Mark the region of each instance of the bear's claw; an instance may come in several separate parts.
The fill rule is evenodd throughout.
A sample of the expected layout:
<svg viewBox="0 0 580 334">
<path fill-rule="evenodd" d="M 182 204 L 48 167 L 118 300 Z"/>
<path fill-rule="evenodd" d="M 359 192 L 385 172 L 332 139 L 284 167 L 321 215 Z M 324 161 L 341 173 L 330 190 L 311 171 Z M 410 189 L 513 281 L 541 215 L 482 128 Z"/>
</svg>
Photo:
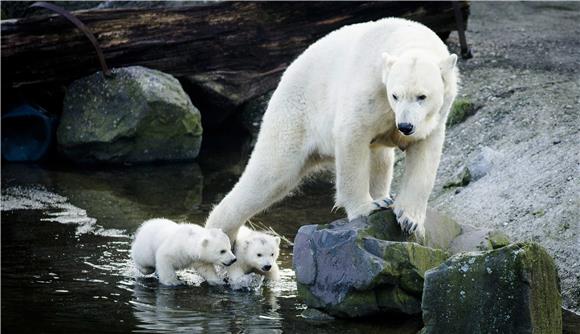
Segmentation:
<svg viewBox="0 0 580 334">
<path fill-rule="evenodd" d="M 375 210 L 379 210 L 389 208 L 392 206 L 393 202 L 393 201 L 391 198 L 387 197 L 382 199 L 374 201 L 373 204 L 375 206 Z"/>
<path fill-rule="evenodd" d="M 400 209 L 395 209 L 395 214 L 398 222 L 403 232 L 410 235 L 416 231 L 419 225 L 408 217 L 404 216 L 404 210 Z"/>
</svg>

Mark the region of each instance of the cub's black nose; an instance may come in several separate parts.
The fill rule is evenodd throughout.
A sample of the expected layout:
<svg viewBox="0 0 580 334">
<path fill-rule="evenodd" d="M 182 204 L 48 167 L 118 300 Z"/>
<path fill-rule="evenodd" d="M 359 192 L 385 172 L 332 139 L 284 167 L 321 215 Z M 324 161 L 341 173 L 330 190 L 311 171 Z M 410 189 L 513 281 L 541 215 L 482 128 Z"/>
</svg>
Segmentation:
<svg viewBox="0 0 580 334">
<path fill-rule="evenodd" d="M 269 271 L 270 270 L 272 266 L 271 265 L 267 265 L 262 268 L 264 271 Z"/>
<path fill-rule="evenodd" d="M 413 125 L 409 123 L 399 123 L 397 126 L 400 131 L 405 135 L 410 135 L 415 132 L 413 131 L 415 130 Z"/>
</svg>

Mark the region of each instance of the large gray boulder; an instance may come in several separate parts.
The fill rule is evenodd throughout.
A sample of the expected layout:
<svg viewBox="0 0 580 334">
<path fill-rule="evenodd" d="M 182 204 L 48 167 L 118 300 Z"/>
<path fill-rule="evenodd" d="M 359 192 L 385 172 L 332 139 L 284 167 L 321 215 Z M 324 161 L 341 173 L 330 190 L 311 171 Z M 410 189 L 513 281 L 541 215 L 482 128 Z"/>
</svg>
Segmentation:
<svg viewBox="0 0 580 334">
<path fill-rule="evenodd" d="M 198 156 L 202 136 L 201 115 L 193 105 L 177 80 L 168 74 L 138 66 L 114 69 L 112 78 L 106 78 L 99 72 L 73 82 L 69 87 L 65 96 L 63 112 L 57 135 L 60 151 L 73 161 L 90 163 L 98 162 L 115 163 L 143 163 L 155 161 L 169 161 L 192 160 Z"/>
<path fill-rule="evenodd" d="M 469 252 L 457 254 L 439 266 L 426 272 L 422 303 L 424 327 L 422 333 L 475 333 L 562 333 L 561 296 L 556 268 L 553 260 L 542 247 L 534 243 L 518 243 L 494 250 L 482 252 Z"/>
<path fill-rule="evenodd" d="M 423 275 L 425 271 L 442 263 L 449 255 L 444 251 L 422 246 L 416 243 L 407 242 L 396 221 L 391 210 L 376 213 L 367 218 L 362 218 L 351 221 L 339 220 L 324 226 L 309 225 L 301 227 L 295 239 L 293 264 L 296 272 L 299 294 L 308 306 L 322 310 L 332 315 L 342 317 L 356 317 L 372 315 L 382 312 L 401 312 L 407 314 L 416 314 L 421 312 L 420 303 L 423 284 Z"/>
<path fill-rule="evenodd" d="M 483 230 L 467 225 L 461 225 L 444 215 L 428 210 L 425 226 L 426 237 L 419 245 L 414 238 L 403 234 L 391 210 L 377 211 L 366 218 L 361 218 L 348 222 L 345 218 L 326 225 L 307 225 L 300 228 L 295 239 L 293 263 L 296 274 L 299 294 L 308 306 L 338 317 L 357 317 L 396 312 L 410 315 L 420 313 L 424 274 L 426 270 L 437 266 L 456 251 L 492 249 L 506 245 L 508 241 L 504 234 L 491 230 Z"/>
</svg>

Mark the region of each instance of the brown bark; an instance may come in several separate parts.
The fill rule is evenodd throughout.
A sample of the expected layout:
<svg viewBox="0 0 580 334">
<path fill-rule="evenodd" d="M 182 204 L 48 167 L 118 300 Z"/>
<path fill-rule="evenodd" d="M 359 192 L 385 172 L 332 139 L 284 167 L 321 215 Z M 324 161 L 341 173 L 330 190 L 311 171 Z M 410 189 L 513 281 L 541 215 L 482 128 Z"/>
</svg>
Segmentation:
<svg viewBox="0 0 580 334">
<path fill-rule="evenodd" d="M 212 4 L 162 8 L 134 8 L 92 9 L 73 12 L 77 17 L 87 25 L 99 42 L 109 67 L 139 65 L 160 70 L 178 77 L 194 103 L 202 111 L 204 128 L 219 127 L 229 115 L 244 103 L 275 88 L 282 73 L 295 57 L 316 40 L 341 26 L 393 16 L 409 18 L 423 23 L 442 36 L 457 28 L 451 2 L 221 2 Z M 20 87 L 19 92 L 51 91 L 100 69 L 94 50 L 83 34 L 69 22 L 44 10 L 35 10 L 32 16 L 16 20 L 1 21 L 2 87 Z M 469 9 L 467 2 L 462 2 L 461 7 L 466 20 Z M 61 108 L 55 108 L 54 112 L 59 113 Z"/>
<path fill-rule="evenodd" d="M 159 9 L 93 9 L 74 12 L 95 34 L 111 67 L 141 65 L 163 71 L 179 77 L 192 76 L 194 81 L 216 85 L 235 93 L 237 102 L 259 95 L 272 88 L 287 65 L 310 44 L 325 34 L 344 25 L 378 19 L 389 16 L 402 16 L 424 23 L 440 34 L 456 29 L 452 8 L 449 2 L 412 3 L 380 2 L 223 2 L 209 5 Z M 14 86 L 52 82 L 65 83 L 98 70 L 98 62 L 90 45 L 83 35 L 67 21 L 54 15 L 36 15 L 18 20 L 6 20 L 1 23 L 1 45 L 4 83 Z M 468 3 L 462 3 L 463 12 L 467 18 Z"/>
</svg>

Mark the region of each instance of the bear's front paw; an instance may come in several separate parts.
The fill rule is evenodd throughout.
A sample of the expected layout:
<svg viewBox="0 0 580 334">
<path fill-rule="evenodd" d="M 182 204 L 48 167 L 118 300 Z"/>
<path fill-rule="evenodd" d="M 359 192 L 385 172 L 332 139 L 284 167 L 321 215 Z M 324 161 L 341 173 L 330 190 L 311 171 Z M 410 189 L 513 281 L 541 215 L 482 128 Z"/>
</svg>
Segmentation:
<svg viewBox="0 0 580 334">
<path fill-rule="evenodd" d="M 372 202 L 375 208 L 373 211 L 381 210 L 390 208 L 393 204 L 393 200 L 389 197 L 385 197 L 385 198 L 380 199 Z"/>
<path fill-rule="evenodd" d="M 346 209 L 348 216 L 348 220 L 353 220 L 361 217 L 365 217 L 369 216 L 373 212 L 386 209 L 392 206 L 393 201 L 390 197 L 386 197 L 379 200 L 366 202 L 362 205 L 355 206 L 351 206 L 351 209 Z"/>
<path fill-rule="evenodd" d="M 424 220 L 423 216 L 419 215 L 413 215 L 411 212 L 399 207 L 395 207 L 394 212 L 396 216 L 397 220 L 401 228 L 404 233 L 411 234 L 415 233 L 421 240 L 424 236 L 424 225 L 423 227 Z"/>
</svg>

